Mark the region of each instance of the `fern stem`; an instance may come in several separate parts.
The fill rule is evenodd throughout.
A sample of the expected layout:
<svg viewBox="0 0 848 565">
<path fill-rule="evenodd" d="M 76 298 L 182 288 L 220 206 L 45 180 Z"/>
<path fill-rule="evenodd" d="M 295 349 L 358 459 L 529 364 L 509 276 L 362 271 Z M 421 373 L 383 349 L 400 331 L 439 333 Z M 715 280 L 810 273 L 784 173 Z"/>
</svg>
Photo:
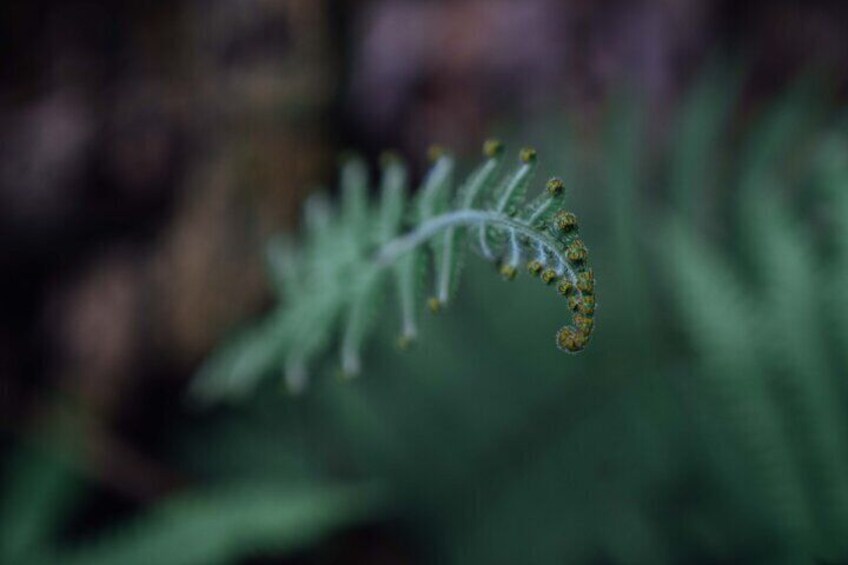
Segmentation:
<svg viewBox="0 0 848 565">
<path fill-rule="evenodd" d="M 433 217 L 423 223 L 416 229 L 387 243 L 379 249 L 375 257 L 375 262 L 379 268 L 384 268 L 395 262 L 401 256 L 413 250 L 444 230 L 461 226 L 481 226 L 487 224 L 491 224 L 502 227 L 507 230 L 512 230 L 517 234 L 528 238 L 548 251 L 558 262 L 558 266 L 564 267 L 566 275 L 572 283 L 576 282 L 576 274 L 574 270 L 569 264 L 566 256 L 559 248 L 555 240 L 535 230 L 529 225 L 514 219 L 502 213 L 477 210 L 459 210 Z"/>
<path fill-rule="evenodd" d="M 454 261 L 454 249 L 453 240 L 457 235 L 454 229 L 446 229 L 446 238 L 441 260 L 441 267 L 439 270 L 439 277 L 437 290 L 438 292 L 438 299 L 443 303 L 447 302 L 450 289 L 451 273 L 451 266 Z"/>
</svg>

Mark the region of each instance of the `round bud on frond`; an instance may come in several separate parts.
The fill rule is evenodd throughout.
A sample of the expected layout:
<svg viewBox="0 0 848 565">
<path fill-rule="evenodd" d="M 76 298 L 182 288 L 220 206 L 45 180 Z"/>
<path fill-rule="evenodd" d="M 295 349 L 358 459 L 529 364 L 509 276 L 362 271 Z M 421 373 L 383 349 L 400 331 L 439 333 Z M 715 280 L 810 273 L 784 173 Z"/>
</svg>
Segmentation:
<svg viewBox="0 0 848 565">
<path fill-rule="evenodd" d="M 588 270 L 578 273 L 577 278 L 577 287 L 582 293 L 587 294 L 594 294 L 594 275 L 592 269 L 586 269 Z"/>
<path fill-rule="evenodd" d="M 577 311 L 580 307 L 582 303 L 580 296 L 575 293 L 568 297 L 567 301 L 568 307 L 571 311 Z"/>
<path fill-rule="evenodd" d="M 578 305 L 578 308 L 581 314 L 590 316 L 594 314 L 595 310 L 596 303 L 595 296 L 591 294 L 584 293 L 581 300 Z"/>
<path fill-rule="evenodd" d="M 527 265 L 528 272 L 534 276 L 538 276 L 541 272 L 543 268 L 543 264 L 537 260 L 531 260 Z"/>
<path fill-rule="evenodd" d="M 560 211 L 554 216 L 554 224 L 558 230 L 568 233 L 573 232 L 578 226 L 578 221 L 576 215 L 570 212 Z"/>
<path fill-rule="evenodd" d="M 573 263 L 584 263 L 588 258 L 588 251 L 581 240 L 576 240 L 568 246 L 566 253 L 568 260 Z"/>
<path fill-rule="evenodd" d="M 579 314 L 574 316 L 574 323 L 577 328 L 582 332 L 586 334 L 591 334 L 594 326 L 594 322 L 593 318 Z"/>
<path fill-rule="evenodd" d="M 552 196 L 557 196 L 561 194 L 564 190 L 564 183 L 562 179 L 557 177 L 549 179 L 546 185 L 546 189 L 548 193 Z"/>
<path fill-rule="evenodd" d="M 484 157 L 490 158 L 494 158 L 499 156 L 503 153 L 504 149 L 504 144 L 500 140 L 494 139 L 489 139 L 484 142 L 483 147 L 483 153 Z"/>
<path fill-rule="evenodd" d="M 557 278 L 557 273 L 554 269 L 548 268 L 541 273 L 541 277 L 542 281 L 546 284 L 550 284 L 554 282 Z"/>
<path fill-rule="evenodd" d="M 503 264 L 500 269 L 500 273 L 502 277 L 506 280 L 514 280 L 517 274 L 517 268 L 513 265 L 507 264 Z"/>
<path fill-rule="evenodd" d="M 571 296 L 576 293 L 576 289 L 569 279 L 563 279 L 559 284 L 557 288 L 558 292 L 564 296 Z"/>
<path fill-rule="evenodd" d="M 441 311 L 442 307 L 442 303 L 437 297 L 432 297 L 428 299 L 427 305 L 429 309 L 433 314 L 437 314 Z"/>
<path fill-rule="evenodd" d="M 405 335 L 400 335 L 397 340 L 397 347 L 401 350 L 408 350 L 415 341 L 415 338 Z"/>
<path fill-rule="evenodd" d="M 532 163 L 536 161 L 537 155 L 536 150 L 530 147 L 521 149 L 519 156 L 521 162 L 527 164 Z"/>
<path fill-rule="evenodd" d="M 556 337 L 557 345 L 561 350 L 571 353 L 576 353 L 584 349 L 587 344 L 589 339 L 587 335 L 573 327 L 569 326 L 565 326 L 559 330 Z"/>
</svg>

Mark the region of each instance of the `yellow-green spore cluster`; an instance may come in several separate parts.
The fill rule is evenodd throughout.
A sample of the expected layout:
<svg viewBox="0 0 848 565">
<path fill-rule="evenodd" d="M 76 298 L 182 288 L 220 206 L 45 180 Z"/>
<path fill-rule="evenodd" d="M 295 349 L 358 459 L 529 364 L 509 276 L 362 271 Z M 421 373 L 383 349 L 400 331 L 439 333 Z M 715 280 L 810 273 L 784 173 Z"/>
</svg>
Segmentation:
<svg viewBox="0 0 848 565">
<path fill-rule="evenodd" d="M 588 249 L 579 237 L 578 219 L 573 213 L 562 210 L 554 215 L 550 227 L 550 232 L 558 241 L 570 267 L 564 275 L 558 279 L 557 290 L 566 300 L 567 307 L 572 317 L 571 324 L 561 328 L 557 334 L 557 344 L 560 349 L 573 353 L 583 350 L 588 343 L 594 330 L 594 318 L 596 306 L 594 271 L 588 266 L 589 258 Z M 543 273 L 551 270 L 546 268 Z M 549 284 L 553 281 L 545 280 Z"/>
<path fill-rule="evenodd" d="M 553 178 L 546 185 L 546 190 L 531 207 L 532 213 L 528 218 L 531 224 L 545 230 L 552 240 L 551 245 L 530 256 L 527 266 L 528 273 L 542 281 L 545 285 L 554 286 L 565 299 L 572 322 L 557 332 L 557 344 L 561 350 L 573 353 L 579 352 L 586 347 L 594 330 L 594 319 L 596 305 L 594 273 L 589 265 L 589 251 L 579 235 L 579 222 L 575 214 L 562 208 L 564 185 L 561 179 Z M 503 277 L 511 280 L 515 275 L 515 270 L 505 265 L 502 270 Z"/>
</svg>

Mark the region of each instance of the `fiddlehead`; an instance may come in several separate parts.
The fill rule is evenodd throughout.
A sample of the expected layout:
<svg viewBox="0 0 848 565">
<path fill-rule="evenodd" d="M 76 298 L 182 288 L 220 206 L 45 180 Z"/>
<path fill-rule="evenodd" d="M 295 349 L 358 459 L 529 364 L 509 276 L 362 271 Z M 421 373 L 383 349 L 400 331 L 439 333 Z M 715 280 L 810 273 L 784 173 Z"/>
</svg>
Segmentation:
<svg viewBox="0 0 848 565">
<path fill-rule="evenodd" d="M 264 323 L 250 331 L 246 337 L 218 353 L 203 368 L 195 386 L 199 394 L 212 397 L 248 390 L 260 377 L 283 366 L 289 388 L 297 391 L 305 385 L 308 366 L 331 345 L 336 328 L 340 327 L 340 363 L 343 374 L 351 377 L 361 370 L 360 354 L 386 285 L 393 284 L 401 315 L 399 344 L 403 349 L 418 338 L 418 316 L 426 288 L 430 289 L 426 303 L 434 313 L 447 306 L 456 288 L 465 254 L 470 249 L 497 267 L 504 279 L 514 280 L 522 266 L 563 295 L 571 320 L 557 332 L 556 343 L 563 350 L 574 354 L 585 348 L 593 332 L 595 307 L 594 277 L 575 213 L 564 210 L 565 186 L 559 177 L 549 180 L 540 194 L 528 202 L 524 201 L 538 163 L 535 150 L 522 149 L 516 168 L 505 172 L 503 144 L 488 140 L 483 149 L 484 161 L 453 194 L 455 160 L 442 149 L 431 150 L 432 165 L 414 199 L 410 197 L 405 166 L 395 155 L 383 157 L 379 203 L 369 204 L 366 168 L 355 158 L 343 164 L 341 207 L 336 212 L 324 196 L 314 196 L 306 202 L 304 232 L 299 247 L 286 240 L 269 246 L 269 265 L 282 297 L 282 306 Z"/>
</svg>

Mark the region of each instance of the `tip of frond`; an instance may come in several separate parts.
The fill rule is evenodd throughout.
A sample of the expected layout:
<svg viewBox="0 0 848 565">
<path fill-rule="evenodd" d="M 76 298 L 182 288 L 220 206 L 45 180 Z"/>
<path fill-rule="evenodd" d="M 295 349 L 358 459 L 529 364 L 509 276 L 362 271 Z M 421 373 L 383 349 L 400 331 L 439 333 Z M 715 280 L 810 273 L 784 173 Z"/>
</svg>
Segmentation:
<svg viewBox="0 0 848 565">
<path fill-rule="evenodd" d="M 483 145 L 483 153 L 484 157 L 489 158 L 495 158 L 499 156 L 503 153 L 504 149 L 504 144 L 500 140 L 492 138 L 485 141 Z"/>
<path fill-rule="evenodd" d="M 580 273 L 577 288 L 582 294 L 573 291 L 574 287 L 570 287 L 571 291 L 567 294 L 569 309 L 574 312 L 572 320 L 573 326 L 562 327 L 557 335 L 557 343 L 559 348 L 570 353 L 580 352 L 587 344 L 594 329 L 594 313 L 596 304 L 594 295 L 580 289 L 581 282 L 593 281 L 591 271 Z"/>
<path fill-rule="evenodd" d="M 578 329 L 570 326 L 565 326 L 559 330 L 556 336 L 557 346 L 562 350 L 571 353 L 576 353 L 583 350 L 589 342 L 589 336 L 585 333 Z"/>
<path fill-rule="evenodd" d="M 434 162 L 446 155 L 447 151 L 444 146 L 438 145 L 431 145 L 428 149 L 427 153 L 428 161 Z"/>
<path fill-rule="evenodd" d="M 546 284 L 550 284 L 554 282 L 557 278 L 557 273 L 554 269 L 548 268 L 541 272 L 541 277 L 542 281 Z"/>
<path fill-rule="evenodd" d="M 428 299 L 427 305 L 430 311 L 434 314 L 438 314 L 442 310 L 443 306 L 443 302 L 436 297 L 432 297 Z"/>
<path fill-rule="evenodd" d="M 533 276 L 537 276 L 542 272 L 543 266 L 541 262 L 537 260 L 531 260 L 527 265 L 528 272 Z"/>
<path fill-rule="evenodd" d="M 564 278 L 559 284 L 557 288 L 558 292 L 564 296 L 568 297 L 573 295 L 576 293 L 576 289 L 570 280 Z"/>
<path fill-rule="evenodd" d="M 537 153 L 535 149 L 530 147 L 526 147 L 521 150 L 519 154 L 520 161 L 523 163 L 528 164 L 535 162 L 537 158 Z"/>
<path fill-rule="evenodd" d="M 550 195 L 555 196 L 562 194 L 564 190 L 564 182 L 561 178 L 555 177 L 548 180 L 546 184 L 546 190 Z"/>
</svg>

